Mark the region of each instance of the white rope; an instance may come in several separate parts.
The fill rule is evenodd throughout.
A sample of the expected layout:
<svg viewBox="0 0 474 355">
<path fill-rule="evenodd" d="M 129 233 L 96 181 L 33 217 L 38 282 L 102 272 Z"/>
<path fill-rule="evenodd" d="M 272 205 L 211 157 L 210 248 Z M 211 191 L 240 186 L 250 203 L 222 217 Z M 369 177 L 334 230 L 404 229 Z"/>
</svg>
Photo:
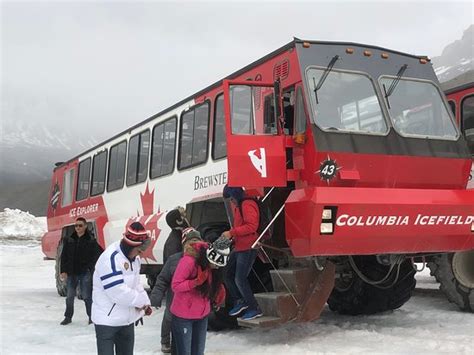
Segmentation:
<svg viewBox="0 0 474 355">
<path fill-rule="evenodd" d="M 258 245 L 260 240 L 264 235 L 270 227 L 274 222 L 279 215 L 283 210 L 285 205 L 283 204 L 282 206 L 276 214 L 262 232 L 257 239 L 253 244 L 251 248 L 254 249 Z"/>
<path fill-rule="evenodd" d="M 265 255 L 268 260 L 275 271 L 277 275 L 280 279 L 290 295 L 293 299 L 297 306 L 299 307 L 301 306 L 299 302 L 297 300 L 294 295 L 291 291 L 281 275 L 278 270 L 272 262 L 270 258 L 263 248 L 263 246 L 260 246 L 260 248 Z"/>
</svg>

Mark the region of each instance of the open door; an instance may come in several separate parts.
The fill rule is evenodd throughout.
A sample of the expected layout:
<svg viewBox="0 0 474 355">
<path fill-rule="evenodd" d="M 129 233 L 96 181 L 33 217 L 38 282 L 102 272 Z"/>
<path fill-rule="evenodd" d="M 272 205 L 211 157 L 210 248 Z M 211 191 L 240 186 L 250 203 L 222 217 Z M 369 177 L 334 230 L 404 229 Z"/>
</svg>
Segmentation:
<svg viewBox="0 0 474 355">
<path fill-rule="evenodd" d="M 278 86 L 273 83 L 267 83 L 252 81 L 242 81 L 224 80 L 224 99 L 226 127 L 228 174 L 228 183 L 232 186 L 259 187 L 287 186 L 286 156 L 285 147 L 285 137 L 279 125 L 278 118 L 281 106 L 279 100 L 280 95 Z M 277 91 L 275 97 L 275 86 Z"/>
</svg>

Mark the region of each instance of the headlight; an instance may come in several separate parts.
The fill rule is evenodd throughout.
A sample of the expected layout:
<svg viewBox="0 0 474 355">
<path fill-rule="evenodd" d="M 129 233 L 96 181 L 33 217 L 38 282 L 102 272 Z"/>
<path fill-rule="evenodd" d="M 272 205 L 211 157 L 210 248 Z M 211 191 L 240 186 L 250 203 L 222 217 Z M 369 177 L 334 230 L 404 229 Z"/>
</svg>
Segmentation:
<svg viewBox="0 0 474 355">
<path fill-rule="evenodd" d="M 332 234 L 333 232 L 333 224 L 331 223 L 321 223 L 320 229 L 320 233 L 323 234 Z"/>
<path fill-rule="evenodd" d="M 332 219 L 332 210 L 330 209 L 323 209 L 322 215 L 322 219 L 324 220 L 328 220 Z"/>
</svg>

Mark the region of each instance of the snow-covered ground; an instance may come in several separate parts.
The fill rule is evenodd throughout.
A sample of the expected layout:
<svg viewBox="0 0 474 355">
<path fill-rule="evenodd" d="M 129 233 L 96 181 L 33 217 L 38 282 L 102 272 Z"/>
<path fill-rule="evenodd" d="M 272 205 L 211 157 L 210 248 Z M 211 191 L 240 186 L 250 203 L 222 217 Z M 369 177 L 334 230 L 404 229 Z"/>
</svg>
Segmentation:
<svg viewBox="0 0 474 355">
<path fill-rule="evenodd" d="M 418 274 L 418 285 L 414 297 L 399 310 L 378 315 L 351 317 L 337 315 L 325 309 L 320 320 L 304 324 L 290 324 L 269 330 L 254 330 L 244 329 L 219 333 L 208 333 L 206 351 L 209 355 L 226 354 L 359 354 L 474 354 L 474 314 L 461 312 L 438 291 L 438 286 L 426 270 Z M 88 326 L 83 302 L 76 299 L 76 311 L 71 325 L 60 326 L 65 306 L 65 299 L 57 295 L 54 280 L 54 261 L 44 261 L 40 246 L 17 245 L 2 243 L 0 247 L 0 354 L 92 354 L 96 352 L 94 327 Z M 145 319 L 144 325 L 136 328 L 135 354 L 159 354 L 162 309 Z M 7 226 L 0 221 L 0 228 Z M 29 228 L 27 222 L 24 227 Z"/>
</svg>

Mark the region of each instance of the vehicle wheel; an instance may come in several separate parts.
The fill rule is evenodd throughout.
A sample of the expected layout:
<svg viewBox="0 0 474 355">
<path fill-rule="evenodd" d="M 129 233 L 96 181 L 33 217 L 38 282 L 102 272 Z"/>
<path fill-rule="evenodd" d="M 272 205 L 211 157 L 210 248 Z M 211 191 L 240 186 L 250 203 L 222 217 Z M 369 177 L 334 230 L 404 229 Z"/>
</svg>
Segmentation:
<svg viewBox="0 0 474 355">
<path fill-rule="evenodd" d="M 208 330 L 213 331 L 219 331 L 229 329 L 233 329 L 238 328 L 237 319 L 228 315 L 228 313 L 232 307 L 232 302 L 229 293 L 226 289 L 226 306 L 222 308 L 218 311 L 211 311 L 208 320 Z M 228 224 L 224 224 L 214 224 L 207 226 L 202 227 L 201 235 L 204 235 L 203 239 L 209 242 L 213 242 L 221 235 L 223 231 L 228 230 L 229 228 Z"/>
<path fill-rule="evenodd" d="M 334 288 L 327 302 L 331 310 L 341 314 L 358 315 L 364 314 L 367 315 L 396 309 L 400 307 L 409 300 L 415 287 L 416 283 L 414 276 L 416 272 L 413 268 L 410 260 L 404 260 L 400 266 L 399 277 L 394 284 L 394 279 L 397 267 L 392 271 L 392 275 L 388 280 L 377 287 L 364 282 L 355 272 L 349 264 L 338 268 L 337 272 L 339 276 L 336 280 Z M 381 280 L 388 272 L 389 266 L 379 264 L 374 256 L 360 256 L 354 258 L 355 263 L 363 275 L 373 280 Z"/>
<path fill-rule="evenodd" d="M 58 294 L 63 297 L 66 297 L 67 293 L 67 285 L 66 281 L 62 281 L 60 278 L 60 258 L 62 250 L 63 245 L 62 241 L 61 241 L 58 246 L 56 255 L 55 268 L 55 272 L 56 286 Z"/>
<path fill-rule="evenodd" d="M 474 312 L 474 250 L 438 255 L 432 258 L 428 265 L 431 271 L 431 275 L 435 277 L 440 284 L 440 289 L 447 297 L 449 301 L 455 303 L 462 311 Z"/>
<path fill-rule="evenodd" d="M 238 326 L 236 317 L 232 317 L 228 315 L 228 313 L 232 307 L 229 302 L 229 297 L 226 301 L 226 307 L 222 308 L 218 311 L 212 311 L 209 316 L 208 321 L 208 330 L 214 331 L 218 331 L 237 328 Z"/>
</svg>

